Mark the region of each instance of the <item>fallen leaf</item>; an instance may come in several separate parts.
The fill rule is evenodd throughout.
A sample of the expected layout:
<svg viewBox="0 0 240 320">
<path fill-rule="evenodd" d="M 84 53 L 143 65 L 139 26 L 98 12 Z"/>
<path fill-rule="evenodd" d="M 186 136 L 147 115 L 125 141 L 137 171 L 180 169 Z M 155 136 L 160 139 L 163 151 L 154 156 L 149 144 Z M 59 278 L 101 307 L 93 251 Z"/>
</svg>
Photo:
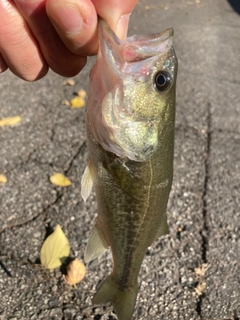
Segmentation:
<svg viewBox="0 0 240 320">
<path fill-rule="evenodd" d="M 85 101 L 83 97 L 77 96 L 73 98 L 70 102 L 71 106 L 69 106 L 73 109 L 74 108 L 80 108 L 85 106 Z"/>
<path fill-rule="evenodd" d="M 206 272 L 208 268 L 207 264 L 203 264 L 201 265 L 197 268 L 194 269 L 194 270 L 196 274 L 197 275 L 201 277 L 204 277 Z"/>
<path fill-rule="evenodd" d="M 5 184 L 7 181 L 7 177 L 5 175 L 1 174 L 0 175 L 0 183 Z"/>
<path fill-rule="evenodd" d="M 75 84 L 75 80 L 71 79 L 67 79 L 67 80 L 63 82 L 63 86 L 64 85 L 74 86 Z"/>
<path fill-rule="evenodd" d="M 74 286 L 81 281 L 84 277 L 86 273 L 86 269 L 84 265 L 80 260 L 76 258 L 67 265 L 67 274 L 63 276 L 65 282 L 70 285 L 74 285 Z"/>
<path fill-rule="evenodd" d="M 77 93 L 79 97 L 85 98 L 86 96 L 86 91 L 82 89 L 80 89 Z"/>
<path fill-rule="evenodd" d="M 55 185 L 57 186 L 64 187 L 69 186 L 71 185 L 71 181 L 66 177 L 62 174 L 60 173 L 57 173 L 53 174 L 50 178 L 50 182 Z"/>
<path fill-rule="evenodd" d="M 70 106 L 70 102 L 68 100 L 64 100 L 60 103 L 64 105 Z"/>
<path fill-rule="evenodd" d="M 153 9 L 154 9 L 154 6 L 146 5 L 145 8 L 146 10 Z"/>
<path fill-rule="evenodd" d="M 54 231 L 51 235 L 47 237 L 42 246 L 40 253 L 40 259 L 41 263 L 45 268 L 50 269 L 54 269 L 59 267 L 66 259 L 69 256 L 70 252 L 70 246 L 67 238 L 61 228 L 60 225 L 57 225 Z"/>
<path fill-rule="evenodd" d="M 12 126 L 16 125 L 21 121 L 21 117 L 19 116 L 14 116 L 16 117 L 12 117 L 4 118 L 0 119 L 0 127 L 7 126 Z"/>
<path fill-rule="evenodd" d="M 201 296 L 206 288 L 207 285 L 206 282 L 202 282 L 200 283 L 199 283 L 195 289 L 196 292 L 198 296 Z"/>
</svg>

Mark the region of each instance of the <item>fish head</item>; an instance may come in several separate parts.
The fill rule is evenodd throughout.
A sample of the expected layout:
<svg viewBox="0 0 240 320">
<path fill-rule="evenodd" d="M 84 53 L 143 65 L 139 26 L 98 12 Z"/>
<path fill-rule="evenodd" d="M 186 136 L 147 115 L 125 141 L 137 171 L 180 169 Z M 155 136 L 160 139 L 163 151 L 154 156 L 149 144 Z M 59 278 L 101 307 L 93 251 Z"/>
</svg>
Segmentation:
<svg viewBox="0 0 240 320">
<path fill-rule="evenodd" d="M 94 138 L 106 150 L 114 153 L 120 157 L 126 157 L 135 161 L 146 161 L 158 147 L 159 133 L 167 122 L 174 120 L 175 108 L 175 91 L 177 68 L 177 59 L 172 45 L 173 31 L 172 27 L 157 35 L 137 36 L 128 37 L 125 41 L 120 40 L 110 28 L 105 21 L 100 19 L 99 24 L 99 51 L 96 63 L 91 74 L 90 89 L 91 103 L 88 114 L 89 121 Z M 91 116 L 92 111 L 94 115 L 94 120 Z"/>
</svg>

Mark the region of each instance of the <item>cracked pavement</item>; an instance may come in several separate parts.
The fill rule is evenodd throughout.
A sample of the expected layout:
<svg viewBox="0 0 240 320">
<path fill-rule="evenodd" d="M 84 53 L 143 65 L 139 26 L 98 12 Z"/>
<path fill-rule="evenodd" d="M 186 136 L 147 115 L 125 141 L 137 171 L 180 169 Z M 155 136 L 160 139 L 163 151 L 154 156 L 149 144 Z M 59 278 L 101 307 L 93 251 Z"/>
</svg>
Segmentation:
<svg viewBox="0 0 240 320">
<path fill-rule="evenodd" d="M 172 25 L 175 30 L 174 42 L 179 62 L 179 70 L 177 88 L 177 106 L 174 180 L 168 207 L 169 235 L 156 240 L 147 252 L 139 276 L 140 288 L 133 319 L 163 319 L 210 320 L 229 319 L 236 320 L 240 318 L 240 221 L 240 151 L 240 58 L 240 6 L 237 1 L 217 0 L 140 0 L 132 15 L 129 34 L 157 33 Z M 111 256 L 108 252 L 88 265 L 86 277 L 75 289 L 65 284 L 59 269 L 50 271 L 43 269 L 39 263 L 39 252 L 47 232 L 57 224 L 61 225 L 71 245 L 71 256 L 82 259 L 87 240 L 96 216 L 96 201 L 94 192 L 85 204 L 80 197 L 80 183 L 87 159 L 87 149 L 84 122 L 84 108 L 72 110 L 61 102 L 71 99 L 80 88 L 87 90 L 89 71 L 94 60 L 92 57 L 83 72 L 74 78 L 76 82 L 74 87 L 61 85 L 65 79 L 50 72 L 47 77 L 35 83 L 26 83 L 7 72 L 0 75 L 0 118 L 21 115 L 22 121 L 19 126 L 0 128 L 0 174 L 6 174 L 8 181 L 0 186 L 0 320 L 35 319 L 63 319 L 112 320 L 116 319 L 111 306 L 92 306 L 91 298 L 96 286 L 111 270 Z M 61 172 L 71 180 L 72 185 L 66 189 L 51 185 L 49 178 L 54 172 Z"/>
</svg>

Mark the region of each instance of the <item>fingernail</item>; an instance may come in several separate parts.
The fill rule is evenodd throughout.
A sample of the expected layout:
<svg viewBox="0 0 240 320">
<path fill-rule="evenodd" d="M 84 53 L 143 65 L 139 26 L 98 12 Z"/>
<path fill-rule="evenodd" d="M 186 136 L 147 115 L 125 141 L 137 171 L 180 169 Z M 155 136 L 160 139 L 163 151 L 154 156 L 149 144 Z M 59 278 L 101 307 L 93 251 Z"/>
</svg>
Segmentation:
<svg viewBox="0 0 240 320">
<path fill-rule="evenodd" d="M 127 35 L 128 30 L 128 26 L 131 13 L 130 14 L 126 14 L 121 16 L 118 22 L 116 29 L 116 34 L 121 40 L 125 40 Z"/>
<path fill-rule="evenodd" d="M 70 34 L 75 34 L 80 32 L 82 28 L 83 22 L 83 20 L 79 10 L 77 6 L 75 5 L 60 4 L 56 4 L 52 10 L 51 11 L 51 17 L 54 21 L 57 26 L 63 31 Z"/>
</svg>

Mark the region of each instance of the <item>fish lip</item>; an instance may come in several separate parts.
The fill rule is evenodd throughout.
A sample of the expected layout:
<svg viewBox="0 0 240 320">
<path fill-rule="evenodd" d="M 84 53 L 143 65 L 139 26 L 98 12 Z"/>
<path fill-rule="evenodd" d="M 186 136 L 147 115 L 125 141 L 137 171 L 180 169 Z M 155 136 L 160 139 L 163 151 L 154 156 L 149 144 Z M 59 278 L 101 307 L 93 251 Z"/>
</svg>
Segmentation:
<svg viewBox="0 0 240 320">
<path fill-rule="evenodd" d="M 131 43 L 140 41 L 144 43 L 146 41 L 148 44 L 152 42 L 164 41 L 174 36 L 174 29 L 171 27 L 166 29 L 160 33 L 155 34 L 143 35 L 134 35 L 127 38 L 127 42 Z"/>
</svg>

